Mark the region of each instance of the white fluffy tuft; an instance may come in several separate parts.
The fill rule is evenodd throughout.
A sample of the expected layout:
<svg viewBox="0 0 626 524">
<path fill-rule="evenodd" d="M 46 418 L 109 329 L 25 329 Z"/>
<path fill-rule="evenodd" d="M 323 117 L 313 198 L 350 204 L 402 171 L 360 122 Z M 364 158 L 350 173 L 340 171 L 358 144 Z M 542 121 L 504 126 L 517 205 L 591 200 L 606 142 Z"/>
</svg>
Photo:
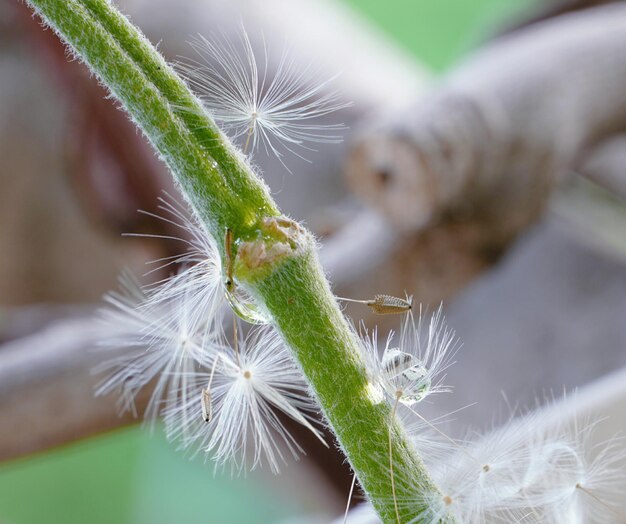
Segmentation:
<svg viewBox="0 0 626 524">
<path fill-rule="evenodd" d="M 346 129 L 344 124 L 325 124 L 321 119 L 334 112 L 350 105 L 339 101 L 338 96 L 329 89 L 332 78 L 321 82 L 313 80 L 317 75 L 308 69 L 304 70 L 284 51 L 275 71 L 271 70 L 267 49 L 264 45 L 262 53 L 255 52 L 246 32 L 242 29 L 239 41 L 235 43 L 224 37 L 208 40 L 200 35 L 190 43 L 198 56 L 198 60 L 188 60 L 178 65 L 191 86 L 197 89 L 204 105 L 224 132 L 241 145 L 245 153 L 252 153 L 260 148 L 277 156 L 284 165 L 284 153 L 288 151 L 303 159 L 302 149 L 312 150 L 306 143 L 332 143 L 341 141 L 340 132 Z"/>
<path fill-rule="evenodd" d="M 218 466 L 230 464 L 234 473 L 256 468 L 266 461 L 274 472 L 278 473 L 280 464 L 285 461 L 280 445 L 285 445 L 294 457 L 303 451 L 288 431 L 277 412 L 281 412 L 288 417 L 308 428 L 322 440 L 322 436 L 311 424 L 314 420 L 313 413 L 317 411 L 316 403 L 306 394 L 307 386 L 290 353 L 275 330 L 269 326 L 252 329 L 246 338 L 240 337 L 238 350 L 228 347 L 214 354 L 210 373 L 205 373 L 197 377 L 195 388 L 196 395 L 186 395 L 190 400 L 169 408 L 164 414 L 169 437 L 179 441 L 181 448 L 192 448 L 208 453 Z M 208 423 L 200 417 L 200 387 L 206 387 L 210 393 L 212 417 Z"/>
</svg>

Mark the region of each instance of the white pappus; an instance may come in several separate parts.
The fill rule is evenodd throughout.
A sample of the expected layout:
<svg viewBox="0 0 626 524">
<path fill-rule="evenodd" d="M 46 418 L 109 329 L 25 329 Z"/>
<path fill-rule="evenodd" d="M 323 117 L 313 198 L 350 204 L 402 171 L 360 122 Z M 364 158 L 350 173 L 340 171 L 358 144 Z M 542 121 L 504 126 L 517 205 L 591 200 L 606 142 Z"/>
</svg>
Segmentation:
<svg viewBox="0 0 626 524">
<path fill-rule="evenodd" d="M 184 298 L 184 315 L 194 317 L 186 321 L 194 325 L 203 324 L 207 333 L 219 333 L 222 329 L 224 296 L 223 271 L 220 255 L 215 241 L 199 222 L 195 215 L 168 193 L 164 193 L 165 198 L 159 197 L 159 209 L 164 215 L 140 211 L 142 213 L 172 225 L 180 230 L 180 236 L 155 236 L 159 238 L 178 241 L 185 248 L 182 253 L 162 259 L 153 260 L 148 263 L 155 266 L 149 273 L 173 267 L 177 270 L 170 276 L 147 287 L 148 291 L 141 305 L 142 308 L 159 308 L 159 303 Z M 132 234 L 130 236 L 145 237 L 154 235 Z M 175 311 L 171 315 L 176 323 Z"/>
<path fill-rule="evenodd" d="M 135 280 L 125 275 L 122 280 L 122 293 L 109 293 L 105 298 L 109 307 L 102 311 L 102 316 L 109 330 L 109 337 L 101 344 L 105 348 L 118 352 L 123 348 L 126 352 L 98 366 L 94 371 L 108 375 L 97 386 L 96 395 L 102 395 L 118 389 L 121 394 L 122 410 L 131 410 L 135 413 L 134 400 L 140 390 L 156 379 L 155 385 L 146 409 L 145 418 L 151 422 L 155 420 L 164 406 L 173 405 L 182 400 L 178 396 L 188 391 L 188 381 L 201 368 L 205 353 L 215 351 L 220 344 L 219 338 L 211 337 L 205 327 L 205 321 L 193 310 L 194 304 L 186 293 L 151 302 L 150 293 L 141 289 Z"/>
<path fill-rule="evenodd" d="M 265 41 L 261 52 L 255 51 L 246 32 L 242 27 L 238 43 L 225 37 L 208 39 L 200 36 L 189 42 L 197 55 L 197 59 L 185 59 L 178 64 L 179 69 L 192 87 L 197 90 L 205 107 L 227 135 L 241 146 L 244 154 L 252 154 L 260 148 L 275 155 L 284 164 L 284 153 L 288 151 L 303 159 L 302 150 L 314 151 L 307 143 L 336 143 L 342 140 L 340 133 L 347 128 L 342 124 L 324 123 L 323 118 L 332 113 L 352 105 L 340 101 L 338 95 L 329 89 L 333 77 L 321 82 L 313 80 L 316 76 L 308 67 L 303 69 L 284 51 L 275 69 L 271 65 Z"/>
<path fill-rule="evenodd" d="M 188 401 L 168 408 L 164 414 L 169 437 L 178 441 L 181 448 L 191 448 L 208 454 L 216 463 L 216 467 L 230 464 L 232 471 L 237 472 L 255 468 L 266 462 L 276 474 L 285 459 L 280 447 L 284 444 L 295 458 L 303 451 L 279 417 L 277 411 L 308 428 L 326 445 L 321 433 L 313 426 L 317 405 L 307 394 L 307 386 L 289 351 L 276 331 L 271 326 L 253 327 L 247 336 L 240 336 L 235 347 L 226 347 L 211 355 L 210 371 L 198 375 L 195 381 L 197 396 L 185 395 Z M 210 403 L 200 417 L 200 388 L 204 388 L 206 401 Z"/>
<path fill-rule="evenodd" d="M 109 306 L 102 313 L 110 334 L 102 345 L 120 354 L 101 365 L 94 371 L 108 375 L 98 384 L 97 395 L 121 391 L 121 409 L 136 412 L 134 400 L 141 389 L 155 382 L 144 416 L 151 422 L 163 414 L 168 437 L 177 440 L 182 448 L 194 448 L 214 457 L 219 466 L 231 462 L 234 471 L 242 471 L 249 463 L 253 468 L 266 461 L 275 472 L 284 459 L 280 447 L 284 443 L 294 456 L 302 450 L 289 433 L 278 416 L 277 410 L 310 429 L 321 439 L 321 435 L 311 424 L 317 404 L 308 397 L 306 385 L 288 350 L 272 327 L 251 328 L 248 336 L 236 339 L 234 348 L 228 344 L 224 330 L 224 318 L 235 318 L 232 312 L 227 313 L 229 304 L 238 315 L 252 323 L 267 322 L 252 305 L 242 301 L 241 289 L 228 290 L 224 283 L 225 276 L 218 249 L 212 237 L 168 195 L 168 200 L 161 198 L 159 207 L 165 216 L 146 213 L 181 229 L 181 235 L 166 238 L 181 241 L 187 248 L 183 254 L 153 261 L 161 268 L 177 267 L 178 271 L 164 280 L 143 288 L 127 274 L 122 279 L 122 293 L 109 293 L 105 299 Z"/>
<path fill-rule="evenodd" d="M 429 463 L 428 470 L 441 492 L 425 494 L 411 487 L 411 481 L 399 471 L 397 501 L 399 507 L 428 507 L 409 524 L 439 524 L 447 522 L 466 524 L 625 524 L 626 516 L 620 508 L 626 483 L 626 454 L 623 437 L 591 443 L 598 422 L 582 422 L 560 423 L 553 410 L 541 409 L 511 420 L 503 426 L 484 434 L 474 433 L 456 444 L 449 438 L 440 442 L 448 448 L 448 453 Z M 360 505 L 358 511 L 348 513 L 349 524 L 380 522 L 370 505 Z"/>
<path fill-rule="evenodd" d="M 433 394 L 451 390 L 444 385 L 445 371 L 453 362 L 454 355 L 458 347 L 454 332 L 445 326 L 441 307 L 429 317 L 427 327 L 421 310 L 417 323 L 410 309 L 405 315 L 397 342 L 395 332 L 390 332 L 386 340 L 382 353 L 379 350 L 379 342 L 376 328 L 362 338 L 362 346 L 369 378 L 370 393 L 373 399 L 379 401 L 386 397 L 393 405 L 397 402 L 403 405 L 410 406 Z"/>
<path fill-rule="evenodd" d="M 102 313 L 113 332 L 106 342 L 108 348 L 118 350 L 123 347 L 128 352 L 98 366 L 96 372 L 109 374 L 98 386 L 97 395 L 121 389 L 122 409 L 134 409 L 134 400 L 140 389 L 156 381 L 144 416 L 151 422 L 162 414 L 168 438 L 178 441 L 180 447 L 205 452 L 220 465 L 231 464 L 233 472 L 242 472 L 249 467 L 254 468 L 267 461 L 274 473 L 285 460 L 280 447 L 284 444 L 295 457 L 302 449 L 286 429 L 277 412 L 281 412 L 309 429 L 324 443 L 321 433 L 313 427 L 317 405 L 308 395 L 305 381 L 280 337 L 272 326 L 252 327 L 246 337 L 240 337 L 234 348 L 228 345 L 222 333 L 212 337 L 202 322 L 192 323 L 201 318 L 192 310 L 196 304 L 187 292 L 151 302 L 150 295 L 126 279 L 125 294 L 111 293 L 105 298 L 110 307 Z M 211 404 L 208 408 L 204 405 L 206 397 Z M 203 409 L 210 409 L 210 415 L 203 414 Z"/>
<path fill-rule="evenodd" d="M 427 502 L 431 508 L 438 509 L 426 523 L 434 524 L 444 517 L 453 517 L 458 523 L 497 524 L 519 523 L 530 524 L 624 524 L 626 516 L 618 510 L 626 480 L 626 453 L 623 446 L 623 439 L 614 439 L 597 443 L 594 447 L 590 442 L 597 423 L 584 423 L 576 420 L 566 423 L 559 421 L 554 409 L 543 408 L 511 420 L 503 426 L 485 434 L 474 433 L 463 441 L 441 440 L 448 443 L 449 454 L 428 465 L 433 479 L 441 490 L 441 495 L 426 500 L 420 495 L 413 495 L 413 502 Z M 411 495 L 403 492 L 400 498 L 406 503 L 411 503 Z"/>
</svg>

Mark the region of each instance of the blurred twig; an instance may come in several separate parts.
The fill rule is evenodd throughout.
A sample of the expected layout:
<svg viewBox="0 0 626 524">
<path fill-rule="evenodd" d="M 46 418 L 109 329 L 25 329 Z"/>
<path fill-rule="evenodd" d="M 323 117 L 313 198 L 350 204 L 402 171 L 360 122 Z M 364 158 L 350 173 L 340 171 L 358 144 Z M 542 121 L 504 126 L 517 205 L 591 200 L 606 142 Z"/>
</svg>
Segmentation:
<svg viewBox="0 0 626 524">
<path fill-rule="evenodd" d="M 626 132 L 612 136 L 599 144 L 584 157 L 577 168 L 577 171 L 599 185 L 612 192 L 623 199 L 626 199 Z"/>
<path fill-rule="evenodd" d="M 557 216 L 560 221 L 564 221 L 569 225 L 568 232 L 576 237 L 581 244 L 591 247 L 597 251 L 603 252 L 615 259 L 626 263 L 626 199 L 582 177 L 575 177 L 559 191 L 555 193 L 552 199 L 550 208 Z"/>
<path fill-rule="evenodd" d="M 19 3 L 15 6 L 16 18 L 24 29 L 22 36 L 34 44 L 42 65 L 51 72 L 51 76 L 69 100 L 72 113 L 70 131 L 66 139 L 67 171 L 86 217 L 99 227 L 115 234 L 140 231 L 167 236 L 173 234 L 179 235 L 180 231 L 166 222 L 149 219 L 137 213 L 138 209 L 156 212 L 157 198 L 166 190 L 172 187 L 171 180 L 131 121 L 108 98 L 107 91 L 92 79 L 82 65 L 75 61 L 68 61 L 64 47 L 51 31 L 43 31 L 25 3 Z M 162 244 L 168 255 L 179 248 L 164 240 Z"/>
<path fill-rule="evenodd" d="M 71 441 L 77 438 L 108 430 L 132 422 L 132 417 L 128 415 L 119 418 L 114 400 L 107 398 L 94 398 L 93 389 L 97 379 L 91 375 L 90 369 L 103 358 L 92 351 L 103 334 L 97 323 L 92 317 L 79 316 L 55 322 L 34 334 L 20 338 L 0 346 L 0 409 L 3 430 L 0 434 L 0 461 L 39 451 Z M 140 403 L 146 399 L 139 398 Z"/>
<path fill-rule="evenodd" d="M 540 2 L 529 16 L 510 25 L 505 29 L 504 34 L 523 28 L 535 23 L 542 22 L 548 19 L 579 11 L 617 2 L 623 2 L 623 0 L 552 0 L 544 2 Z"/>
<path fill-rule="evenodd" d="M 419 289 L 423 282 L 431 283 L 443 274 L 449 286 L 440 289 L 439 297 L 449 295 L 495 261 L 511 242 L 542 215 L 552 190 L 594 152 L 594 148 L 626 130 L 626 3 L 621 2 L 558 17 L 532 25 L 492 42 L 452 73 L 429 95 L 423 97 L 410 109 L 389 117 L 385 124 L 364 130 L 354 144 L 347 167 L 347 179 L 352 189 L 404 233 L 399 245 L 413 243 L 413 248 L 390 256 L 388 271 L 392 275 L 401 273 Z M 410 264 L 412 271 L 401 271 Z"/>
<path fill-rule="evenodd" d="M 505 242 L 529 225 L 543 209 L 548 194 L 558 178 L 564 176 L 589 148 L 626 127 L 626 21 L 626 4 L 617 4 L 555 19 L 542 25 L 528 28 L 489 46 L 468 61 L 439 86 L 435 92 L 419 101 L 409 113 L 405 111 L 383 128 L 365 133 L 355 144 L 348 167 L 348 180 L 356 191 L 403 229 L 418 230 L 431 224 L 456 218 L 482 220 L 486 233 Z"/>
</svg>

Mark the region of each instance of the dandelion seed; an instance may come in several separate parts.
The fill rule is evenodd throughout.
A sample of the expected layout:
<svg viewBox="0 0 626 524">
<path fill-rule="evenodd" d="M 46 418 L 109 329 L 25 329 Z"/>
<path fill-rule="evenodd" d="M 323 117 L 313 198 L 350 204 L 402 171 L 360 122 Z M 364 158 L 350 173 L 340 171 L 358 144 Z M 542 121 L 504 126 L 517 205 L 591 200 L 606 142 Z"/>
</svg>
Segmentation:
<svg viewBox="0 0 626 524">
<path fill-rule="evenodd" d="M 234 291 L 234 279 L 233 274 L 234 270 L 233 249 L 233 242 L 234 242 L 232 230 L 228 227 L 225 234 L 224 245 L 226 259 L 227 263 L 226 268 L 226 275 L 225 286 L 228 292 Z"/>
<path fill-rule="evenodd" d="M 556 523 L 567 514 L 572 522 L 606 523 L 611 522 L 625 524 L 626 515 L 620 508 L 626 483 L 626 455 L 623 438 L 616 438 L 593 445 L 591 443 L 596 423 L 580 424 L 576 421 L 573 427 L 559 428 L 556 438 L 560 437 L 561 445 L 567 448 L 565 468 L 562 462 L 552 459 L 551 463 L 556 465 L 557 472 L 546 476 L 541 480 L 549 496 L 548 507 L 553 506 L 546 513 L 551 515 Z"/>
<path fill-rule="evenodd" d="M 210 422 L 212 418 L 212 410 L 210 389 L 209 388 L 201 390 L 201 399 L 202 417 L 205 422 Z"/>
<path fill-rule="evenodd" d="M 202 389 L 201 394 L 202 417 L 205 422 L 209 422 L 212 420 L 213 410 L 211 392 L 212 385 L 214 376 L 215 376 L 216 367 L 222 356 L 222 352 L 215 355 L 215 356 L 206 388 Z M 235 354 L 237 366 L 240 366 L 239 354 L 237 343 L 238 337 L 236 327 L 236 320 L 233 316 L 234 335 L 235 343 L 236 345 Z"/>
<path fill-rule="evenodd" d="M 142 213 L 177 227 L 181 232 L 181 236 L 156 237 L 178 241 L 185 249 L 181 254 L 149 262 L 153 267 L 148 273 L 175 267 L 174 274 L 147 287 L 147 293 L 141 307 L 147 310 L 157 310 L 164 304 L 184 297 L 185 309 L 180 311 L 187 317 L 184 321 L 192 325 L 205 325 L 205 336 L 214 337 L 222 332 L 224 295 L 223 270 L 218 248 L 213 238 L 200 223 L 193 212 L 189 212 L 186 208 L 167 192 L 164 197 L 158 197 L 159 209 L 163 215 L 140 211 Z M 175 324 L 181 320 L 176 318 L 176 311 L 172 311 L 171 323 Z M 132 234 L 127 236 L 152 237 L 156 235 Z"/>
<path fill-rule="evenodd" d="M 394 345 L 394 332 L 390 333 L 386 340 L 385 347 L 380 357 L 377 330 L 362 340 L 371 387 L 376 387 L 386 395 L 393 404 L 396 400 L 401 404 L 412 405 L 435 393 L 449 391 L 443 384 L 445 370 L 452 364 L 452 360 L 457 348 L 454 333 L 443 325 L 442 308 L 430 317 L 426 334 L 421 313 L 417 324 L 410 310 L 401 327 L 398 347 Z"/>
<path fill-rule="evenodd" d="M 280 445 L 281 441 L 295 457 L 303 450 L 286 429 L 278 416 L 277 411 L 281 412 L 309 429 L 323 442 L 321 435 L 312 425 L 316 405 L 306 394 L 307 387 L 301 374 L 279 336 L 270 326 L 254 328 L 248 336 L 239 338 L 238 350 L 228 347 L 214 354 L 211 374 L 206 373 L 198 375 L 197 382 L 204 385 L 185 395 L 185 401 L 169 407 L 164 415 L 169 438 L 178 441 L 181 448 L 204 452 L 215 460 L 217 466 L 231 465 L 233 472 L 256 468 L 264 462 L 268 462 L 273 472 L 278 472 L 280 463 L 285 461 Z M 211 394 L 205 411 L 212 414 L 208 423 L 198 416 L 198 404 L 202 388 Z"/>
<path fill-rule="evenodd" d="M 376 314 L 382 315 L 406 313 L 412 309 L 412 296 L 408 296 L 404 299 L 390 295 L 378 294 L 371 300 L 360 300 L 337 297 L 339 300 L 344 301 L 364 304 L 371 308 Z"/>
<path fill-rule="evenodd" d="M 214 458 L 217 464 L 233 463 L 234 471 L 246 468 L 248 440 L 252 442 L 252 468 L 267 460 L 275 473 L 284 459 L 280 446 L 282 441 L 294 455 L 303 451 L 285 428 L 276 412 L 281 412 L 308 428 L 323 441 L 321 434 L 312 426 L 315 404 L 306 394 L 306 383 L 278 335 L 268 327 L 259 329 L 235 345 L 235 349 L 228 347 L 220 337 L 213 339 L 207 336 L 203 325 L 191 325 L 193 301 L 186 300 L 187 295 L 151 302 L 141 289 L 135 286 L 123 294 L 111 294 L 106 299 L 113 307 L 104 311 L 109 323 L 117 328 L 119 335 L 109 339 L 106 345 L 127 348 L 129 353 L 100 366 L 99 370 L 110 374 L 100 385 L 96 394 L 103 394 L 115 389 L 125 388 L 125 402 L 128 406 L 139 390 L 152 381 L 157 380 L 145 413 L 150 422 L 163 413 L 168 437 L 178 440 L 184 449 L 194 445 Z M 144 306 L 147 299 L 151 307 Z"/>
<path fill-rule="evenodd" d="M 492 519 L 497 522 L 519 522 L 521 516 L 527 514 L 518 500 L 522 478 L 530 460 L 529 449 L 523 445 L 526 441 L 520 432 L 506 428 L 497 431 L 475 443 L 471 441 L 453 444 L 453 451 L 445 461 L 440 463 L 431 472 L 444 493 L 444 502 L 461 522 L 484 522 Z"/>
<path fill-rule="evenodd" d="M 351 106 L 340 102 L 336 94 L 328 91 L 333 78 L 316 84 L 311 79 L 316 77 L 308 68 L 303 70 L 287 53 L 283 53 L 274 74 L 270 70 L 269 56 L 265 45 L 259 57 L 255 52 L 246 32 L 242 29 L 239 46 L 223 37 L 210 41 L 200 36 L 190 43 L 198 56 L 198 60 L 187 60 L 179 64 L 179 68 L 190 84 L 198 90 L 202 101 L 215 120 L 232 139 L 243 143 L 243 154 L 253 153 L 262 147 L 267 153 L 272 153 L 284 164 L 284 152 L 288 151 L 304 159 L 298 150 L 312 150 L 306 142 L 333 143 L 341 141 L 340 132 L 347 128 L 342 124 L 323 124 L 321 119 L 333 112 Z"/>
<path fill-rule="evenodd" d="M 594 425 L 588 425 L 582 430 L 566 428 L 546 420 L 543 410 L 522 417 L 484 436 L 473 436 L 462 443 L 453 443 L 453 452 L 446 458 L 432 463 L 429 468 L 434 479 L 443 491 L 444 501 L 459 522 L 518 522 L 544 524 L 595 522 L 626 522 L 617 507 L 626 478 L 623 466 L 626 455 L 621 442 L 613 441 L 600 444 L 602 451 L 591 461 L 588 457 L 591 451 L 588 441 Z M 591 488 L 586 492 L 585 484 Z"/>
<path fill-rule="evenodd" d="M 179 397 L 189 391 L 188 383 L 200 370 L 207 354 L 217 350 L 219 343 L 205 334 L 207 318 L 203 320 L 194 312 L 195 304 L 188 294 L 174 295 L 166 300 L 152 301 L 149 293 L 141 289 L 135 281 L 125 278 L 122 283 L 123 287 L 122 293 L 111 293 L 104 298 L 110 307 L 102 312 L 103 318 L 112 333 L 102 346 L 115 349 L 126 348 L 127 353 L 100 365 L 93 371 L 109 375 L 97 386 L 96 395 L 103 395 L 115 390 L 122 390 L 122 410 L 134 410 L 134 399 L 139 391 L 156 378 L 156 383 L 148 404 L 145 415 L 147 420 L 154 421 L 163 407 L 172 406 L 185 399 Z"/>
</svg>

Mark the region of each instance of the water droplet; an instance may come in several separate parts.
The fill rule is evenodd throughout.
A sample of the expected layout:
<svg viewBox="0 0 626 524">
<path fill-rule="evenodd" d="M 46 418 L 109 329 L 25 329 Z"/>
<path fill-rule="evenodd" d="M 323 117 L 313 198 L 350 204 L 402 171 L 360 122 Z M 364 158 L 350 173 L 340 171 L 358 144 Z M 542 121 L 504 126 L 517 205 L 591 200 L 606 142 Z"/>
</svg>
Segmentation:
<svg viewBox="0 0 626 524">
<path fill-rule="evenodd" d="M 383 356 L 382 363 L 382 367 L 385 378 L 385 386 L 391 396 L 398 396 L 399 402 L 407 405 L 411 405 L 420 401 L 426 396 L 431 386 L 431 381 L 428 375 L 428 370 L 417 357 L 396 348 L 386 350 Z"/>
<path fill-rule="evenodd" d="M 269 316 L 263 312 L 259 306 L 252 301 L 253 300 L 237 287 L 235 287 L 234 291 L 226 290 L 225 295 L 233 311 L 243 320 L 251 324 L 268 324 L 271 320 Z"/>
</svg>

